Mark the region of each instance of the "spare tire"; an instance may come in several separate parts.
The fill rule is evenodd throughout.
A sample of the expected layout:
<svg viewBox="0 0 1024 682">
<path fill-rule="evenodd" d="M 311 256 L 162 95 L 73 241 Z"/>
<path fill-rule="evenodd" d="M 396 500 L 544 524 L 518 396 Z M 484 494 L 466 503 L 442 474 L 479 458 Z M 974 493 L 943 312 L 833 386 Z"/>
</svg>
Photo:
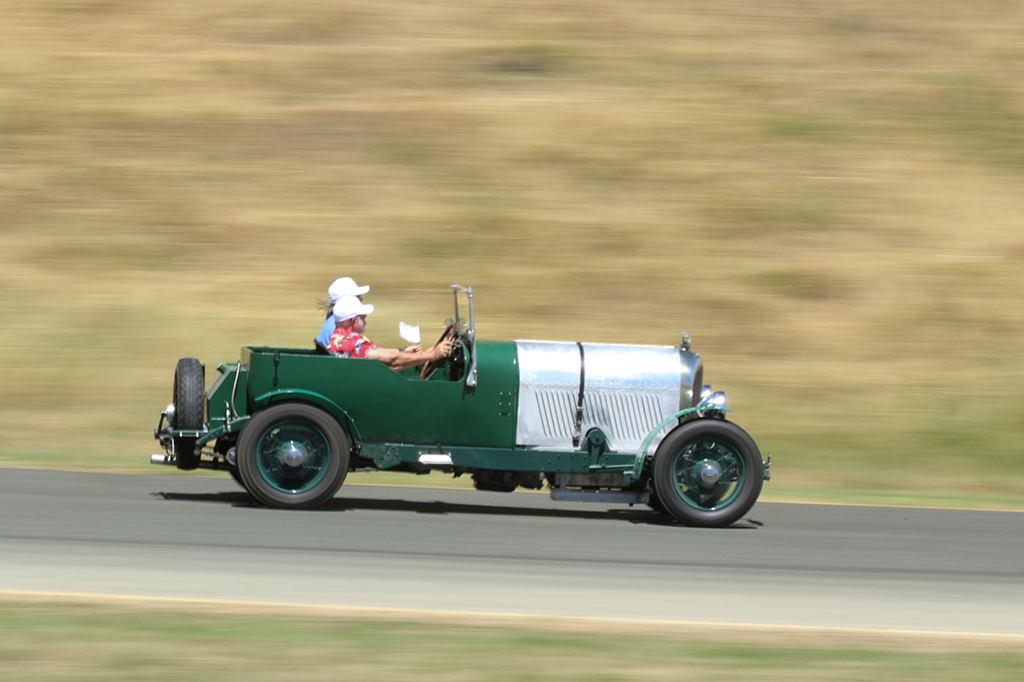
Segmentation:
<svg viewBox="0 0 1024 682">
<path fill-rule="evenodd" d="M 204 428 L 204 369 L 197 358 L 183 358 L 178 361 L 175 373 L 173 391 L 174 413 L 172 429 L 182 431 L 198 431 Z M 200 457 L 195 451 L 196 437 L 177 437 L 173 439 L 176 466 L 180 469 L 191 470 L 198 468 Z"/>
</svg>

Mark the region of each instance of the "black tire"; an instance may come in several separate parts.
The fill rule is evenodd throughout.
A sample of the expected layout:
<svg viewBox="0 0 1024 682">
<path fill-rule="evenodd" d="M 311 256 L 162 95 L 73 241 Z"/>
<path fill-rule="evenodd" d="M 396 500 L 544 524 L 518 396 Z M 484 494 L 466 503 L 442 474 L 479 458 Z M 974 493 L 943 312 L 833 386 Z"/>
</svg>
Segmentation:
<svg viewBox="0 0 1024 682">
<path fill-rule="evenodd" d="M 244 481 L 242 480 L 240 472 L 237 466 L 232 466 L 228 465 L 228 471 L 230 475 L 240 486 L 244 488 L 246 487 Z"/>
<path fill-rule="evenodd" d="M 347 473 L 350 453 L 349 442 L 343 429 L 331 415 L 317 407 L 303 403 L 283 403 L 260 411 L 250 419 L 239 436 L 237 451 L 238 469 L 244 486 L 257 500 L 269 507 L 292 509 L 316 508 L 332 498 L 344 482 Z"/>
<path fill-rule="evenodd" d="M 653 511 L 663 514 L 667 514 L 667 512 L 659 497 L 656 489 L 652 484 L 647 504 Z"/>
<path fill-rule="evenodd" d="M 183 358 L 178 361 L 174 377 L 173 397 L 175 413 L 172 427 L 177 430 L 202 430 L 204 423 L 204 376 L 203 367 L 197 358 Z M 174 439 L 175 462 L 178 469 L 193 470 L 199 466 L 200 457 L 195 451 L 196 437 L 179 437 Z"/>
<path fill-rule="evenodd" d="M 654 459 L 652 477 L 657 499 L 667 513 L 686 525 L 700 527 L 724 527 L 736 522 L 748 512 L 759 496 L 763 481 L 763 465 L 759 450 L 751 437 L 739 427 L 730 422 L 716 419 L 702 419 L 681 425 L 668 434 L 659 446 Z"/>
</svg>

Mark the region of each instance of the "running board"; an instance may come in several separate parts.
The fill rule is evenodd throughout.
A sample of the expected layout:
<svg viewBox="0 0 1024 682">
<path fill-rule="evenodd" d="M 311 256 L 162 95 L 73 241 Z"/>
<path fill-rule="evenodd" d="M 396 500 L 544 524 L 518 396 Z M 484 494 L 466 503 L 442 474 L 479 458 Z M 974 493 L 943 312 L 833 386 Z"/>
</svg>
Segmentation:
<svg viewBox="0 0 1024 682">
<path fill-rule="evenodd" d="M 550 499 L 564 501 L 605 503 L 640 504 L 647 504 L 650 493 L 644 490 L 617 490 L 553 488 L 550 493 Z"/>
</svg>

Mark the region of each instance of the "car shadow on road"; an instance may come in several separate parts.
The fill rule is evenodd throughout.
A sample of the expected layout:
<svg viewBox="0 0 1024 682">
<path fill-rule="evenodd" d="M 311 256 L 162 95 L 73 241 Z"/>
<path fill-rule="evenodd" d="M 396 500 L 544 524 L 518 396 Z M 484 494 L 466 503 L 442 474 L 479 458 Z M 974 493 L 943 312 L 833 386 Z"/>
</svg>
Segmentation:
<svg viewBox="0 0 1024 682">
<path fill-rule="evenodd" d="M 263 507 L 247 491 L 208 493 L 181 493 L 160 491 L 150 493 L 151 497 L 169 501 L 217 503 L 234 507 Z"/>
<path fill-rule="evenodd" d="M 169 501 L 216 503 L 238 508 L 262 509 L 276 513 L 326 513 L 372 511 L 386 511 L 443 516 L 460 515 L 495 516 L 596 520 L 614 520 L 639 525 L 664 526 L 684 526 L 667 515 L 639 506 L 629 508 L 593 510 L 581 509 L 559 509 L 504 505 L 455 503 L 440 501 L 412 501 L 401 499 L 375 499 L 336 497 L 314 510 L 269 510 L 244 491 L 213 493 L 189 493 L 157 492 L 150 495 Z M 753 530 L 763 526 L 760 522 L 744 519 L 728 528 Z"/>
</svg>

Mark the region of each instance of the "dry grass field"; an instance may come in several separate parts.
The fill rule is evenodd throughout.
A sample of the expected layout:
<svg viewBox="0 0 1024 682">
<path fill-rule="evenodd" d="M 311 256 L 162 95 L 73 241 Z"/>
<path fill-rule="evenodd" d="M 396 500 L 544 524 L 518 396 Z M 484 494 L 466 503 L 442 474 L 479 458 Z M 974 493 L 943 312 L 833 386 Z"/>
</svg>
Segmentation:
<svg viewBox="0 0 1024 682">
<path fill-rule="evenodd" d="M 687 329 L 707 366 L 706 381 L 728 392 L 735 419 L 772 455 L 779 489 L 904 491 L 1024 499 L 1024 4 L 991 0 L 976 2 L 594 0 L 590 2 L 263 0 L 5 0 L 0 6 L 0 463 L 144 470 L 158 412 L 168 402 L 175 360 L 194 355 L 211 365 L 235 359 L 241 344 L 309 346 L 322 320 L 313 304 L 335 277 L 349 275 L 372 286 L 371 338 L 396 345 L 398 320 L 421 324 L 431 337 L 449 312 L 447 285 L 456 280 L 475 287 L 480 336 L 675 344 Z"/>
</svg>

